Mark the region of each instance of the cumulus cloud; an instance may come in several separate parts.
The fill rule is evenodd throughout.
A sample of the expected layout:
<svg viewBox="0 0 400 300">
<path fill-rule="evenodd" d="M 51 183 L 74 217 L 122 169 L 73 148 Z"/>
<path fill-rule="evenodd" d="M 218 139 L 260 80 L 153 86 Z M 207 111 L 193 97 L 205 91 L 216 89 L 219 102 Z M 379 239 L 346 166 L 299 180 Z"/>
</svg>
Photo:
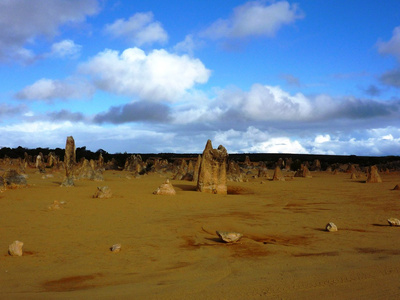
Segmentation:
<svg viewBox="0 0 400 300">
<path fill-rule="evenodd" d="M 147 12 L 145 13 L 137 13 L 132 16 L 127 20 L 121 19 L 116 20 L 114 23 L 106 25 L 105 30 L 106 33 L 114 37 L 120 38 L 124 38 L 130 42 L 134 43 L 134 45 L 141 46 L 145 44 L 152 44 L 156 42 L 161 43 L 165 43 L 168 39 L 168 35 L 163 28 L 161 23 L 153 20 L 154 17 L 152 12 Z"/>
<path fill-rule="evenodd" d="M 94 94 L 94 88 L 87 82 L 83 80 L 73 79 L 59 80 L 55 80 L 43 78 L 30 85 L 26 87 L 17 93 L 16 92 L 15 98 L 22 100 L 41 100 L 50 102 L 55 99 L 80 99 L 90 97 Z"/>
<path fill-rule="evenodd" d="M 11 60 L 16 59 L 24 62 L 28 62 L 33 60 L 35 56 L 33 52 L 27 48 L 38 36 L 52 37 L 56 35 L 60 26 L 70 23 L 84 21 L 86 16 L 96 14 L 99 8 L 97 0 L 68 1 L 62 0 L 16 0 L 12 1 L 0 1 L 0 60 Z"/>
<path fill-rule="evenodd" d="M 81 72 L 90 75 L 98 88 L 109 92 L 126 95 L 139 97 L 140 99 L 154 101 L 166 101 L 175 102 L 188 90 L 192 88 L 196 83 L 203 83 L 207 82 L 211 72 L 203 64 L 199 59 L 195 59 L 185 55 L 180 56 L 175 54 L 170 53 L 165 50 L 154 50 L 147 54 L 142 50 L 138 48 L 130 48 L 120 53 L 113 50 L 106 50 L 98 54 L 89 61 L 80 67 Z"/>
<path fill-rule="evenodd" d="M 67 39 L 57 43 L 54 43 L 51 48 L 50 56 L 64 58 L 75 58 L 79 57 L 82 46 L 80 45 L 75 44 L 74 41 Z"/>
<path fill-rule="evenodd" d="M 292 23 L 303 16 L 295 4 L 290 4 L 286 1 L 275 2 L 268 5 L 263 1 L 251 1 L 235 8 L 232 15 L 227 19 L 220 19 L 216 21 L 208 28 L 201 33 L 201 36 L 213 39 L 236 38 L 243 38 L 255 36 L 263 36 L 270 37 L 274 36 L 281 27 Z"/>
<path fill-rule="evenodd" d="M 163 104 L 156 103 L 150 102 L 141 101 L 119 106 L 114 106 L 110 108 L 107 112 L 97 114 L 94 118 L 94 123 L 104 123 L 106 122 L 116 124 L 120 124 L 130 122 L 144 121 L 147 122 L 165 122 L 170 120 L 169 111 L 170 113 L 170 108 Z"/>
<path fill-rule="evenodd" d="M 397 59 L 400 63 L 400 26 L 398 27 L 397 27 L 393 30 L 393 34 L 390 40 L 386 42 L 380 40 L 377 44 L 378 49 L 379 53 L 383 54 L 392 55 L 397 58 Z"/>
<path fill-rule="evenodd" d="M 392 70 L 386 72 L 380 76 L 380 81 L 384 84 L 391 87 L 400 88 L 400 68 Z"/>
</svg>

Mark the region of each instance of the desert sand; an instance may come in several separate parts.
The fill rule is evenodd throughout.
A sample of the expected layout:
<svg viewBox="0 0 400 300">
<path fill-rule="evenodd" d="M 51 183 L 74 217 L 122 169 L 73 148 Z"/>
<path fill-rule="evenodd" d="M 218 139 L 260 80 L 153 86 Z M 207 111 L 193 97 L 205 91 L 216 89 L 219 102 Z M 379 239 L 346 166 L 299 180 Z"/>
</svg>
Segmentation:
<svg viewBox="0 0 400 300">
<path fill-rule="evenodd" d="M 394 299 L 400 297 L 400 227 L 392 227 L 386 222 L 389 217 L 400 218 L 400 191 L 392 189 L 400 182 L 400 173 L 381 174 L 383 183 L 365 183 L 366 176 L 354 180 L 346 173 L 312 172 L 312 178 L 287 178 L 283 182 L 250 177 L 247 183 L 228 182 L 228 195 L 219 195 L 196 192 L 196 182 L 169 179 L 177 192 L 173 197 L 152 194 L 168 178 L 159 174 L 151 174 L 135 178 L 125 171 L 106 171 L 102 182 L 86 180 L 75 181 L 75 187 L 59 187 L 66 173 L 49 171 L 42 175 L 35 169 L 27 169 L 29 186 L 5 191 L 0 194 L 0 299 Z M 223 243 L 216 234 L 216 230 L 240 232 L 244 235 L 239 242 L 231 244 Z M 13 257 L 7 254 L 8 247 L 15 239 L 24 242 L 22 257 Z M 108 186 L 114 195 L 110 199 L 92 198 L 98 186 Z M 338 232 L 326 232 L 325 227 L 330 221 L 338 226 Z M 47 209 L 56 200 L 64 204 L 57 210 Z M 121 243 L 121 251 L 117 253 L 110 252 L 110 246 Z M 273 170 L 268 170 L 272 179 Z"/>
</svg>

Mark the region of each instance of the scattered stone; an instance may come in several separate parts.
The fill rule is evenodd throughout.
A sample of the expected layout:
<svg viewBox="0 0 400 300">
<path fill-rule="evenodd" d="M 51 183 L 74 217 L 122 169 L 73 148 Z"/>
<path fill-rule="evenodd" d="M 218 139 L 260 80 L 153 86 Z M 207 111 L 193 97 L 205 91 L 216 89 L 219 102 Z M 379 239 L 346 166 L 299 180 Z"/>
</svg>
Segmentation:
<svg viewBox="0 0 400 300">
<path fill-rule="evenodd" d="M 381 183 L 382 181 L 382 180 L 378 172 L 378 169 L 376 165 L 369 167 L 368 172 L 368 176 L 366 182 L 369 183 Z"/>
<path fill-rule="evenodd" d="M 233 243 L 238 241 L 242 238 L 243 234 L 235 232 L 228 232 L 220 231 L 216 231 L 217 235 L 225 242 L 228 243 Z"/>
<path fill-rule="evenodd" d="M 330 232 L 334 232 L 338 231 L 338 229 L 336 225 L 332 222 L 331 222 L 327 224 L 326 227 L 326 231 Z"/>
<path fill-rule="evenodd" d="M 216 149 L 213 149 L 212 145 L 211 140 L 208 140 L 205 148 L 203 152 L 199 173 L 197 185 L 197 190 L 201 192 L 211 193 L 216 194 L 227 194 L 226 174 L 227 164 L 227 160 L 228 154 L 226 149 L 221 145 Z"/>
<path fill-rule="evenodd" d="M 307 166 L 308 165 L 302 164 L 301 163 L 301 168 L 298 170 L 294 176 L 297 177 L 312 178 L 311 172 L 309 170 Z"/>
<path fill-rule="evenodd" d="M 22 256 L 23 252 L 22 248 L 23 244 L 23 242 L 21 242 L 17 240 L 18 241 L 14 241 L 11 245 L 10 243 L 8 250 L 9 255 L 14 256 Z"/>
<path fill-rule="evenodd" d="M 107 186 L 103 186 L 101 187 L 97 187 L 97 191 L 96 192 L 93 196 L 93 198 L 103 198 L 105 199 L 110 198 L 112 197 L 112 193 L 110 188 Z"/>
<path fill-rule="evenodd" d="M 398 184 L 392 189 L 395 190 L 400 190 L 400 185 Z"/>
<path fill-rule="evenodd" d="M 158 189 L 157 187 L 157 190 L 153 192 L 153 194 L 158 195 L 175 195 L 176 193 L 176 192 L 172 185 L 169 181 L 168 178 L 163 184 L 162 183 Z"/>
<path fill-rule="evenodd" d="M 400 226 L 400 220 L 396 218 L 390 218 L 387 220 L 390 226 Z"/>
<path fill-rule="evenodd" d="M 52 204 L 47 208 L 50 210 L 58 210 L 63 208 L 63 206 L 65 203 L 66 202 L 62 201 L 61 202 L 57 200 L 54 200 L 53 204 Z"/>
<path fill-rule="evenodd" d="M 121 251 L 121 244 L 114 244 L 111 248 L 110 246 L 110 251 L 114 253 L 117 253 Z"/>
</svg>

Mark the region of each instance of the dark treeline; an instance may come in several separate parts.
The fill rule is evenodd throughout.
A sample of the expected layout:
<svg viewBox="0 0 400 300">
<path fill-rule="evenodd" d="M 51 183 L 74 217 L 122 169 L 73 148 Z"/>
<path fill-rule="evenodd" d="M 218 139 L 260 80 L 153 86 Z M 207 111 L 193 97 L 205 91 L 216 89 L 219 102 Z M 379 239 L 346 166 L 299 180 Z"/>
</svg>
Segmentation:
<svg viewBox="0 0 400 300">
<path fill-rule="evenodd" d="M 247 155 L 253 163 L 261 161 L 266 162 L 267 166 L 273 166 L 280 158 L 284 160 L 290 158 L 296 165 L 307 161 L 311 163 L 318 158 L 323 169 L 332 164 L 357 164 L 361 166 L 379 165 L 395 163 L 400 164 L 400 156 L 360 156 L 352 155 L 348 156 L 342 155 L 325 155 L 303 154 L 259 153 L 244 153 L 240 154 L 229 154 L 229 158 L 238 162 L 244 162 Z M 133 153 L 117 153 L 111 154 L 101 148 L 95 152 L 87 150 L 85 146 L 76 148 L 76 157 L 78 161 L 82 158 L 97 160 L 101 154 L 106 162 L 115 159 L 119 166 L 123 167 L 126 160 L 131 154 L 140 154 L 144 161 L 150 158 L 155 158 L 166 159 L 170 162 L 180 158 L 196 158 L 200 153 L 190 153 L 186 154 L 168 153 L 147 154 Z M 47 148 L 28 149 L 20 146 L 16 148 L 0 147 L 0 158 L 23 158 L 26 152 L 31 158 L 35 157 L 41 153 L 46 156 L 53 151 L 62 161 L 64 158 L 65 150 L 60 148 L 51 149 Z"/>
</svg>

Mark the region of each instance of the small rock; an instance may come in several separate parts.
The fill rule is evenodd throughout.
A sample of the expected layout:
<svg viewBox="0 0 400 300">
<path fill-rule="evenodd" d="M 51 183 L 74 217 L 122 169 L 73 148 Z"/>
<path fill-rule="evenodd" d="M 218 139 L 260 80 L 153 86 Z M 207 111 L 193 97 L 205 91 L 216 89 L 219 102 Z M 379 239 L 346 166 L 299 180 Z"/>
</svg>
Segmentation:
<svg viewBox="0 0 400 300">
<path fill-rule="evenodd" d="M 390 226 L 400 226 L 400 220 L 396 218 L 390 218 L 387 220 Z"/>
<path fill-rule="evenodd" d="M 172 185 L 169 181 L 168 178 L 164 183 L 160 185 L 160 186 L 157 190 L 153 192 L 153 194 L 158 195 L 175 195 L 176 193 L 176 192 Z"/>
<path fill-rule="evenodd" d="M 243 234 L 235 232 L 228 232 L 220 231 L 216 231 L 217 234 L 224 242 L 229 243 L 233 243 L 239 241 L 243 235 Z"/>
<path fill-rule="evenodd" d="M 117 253 L 121 251 L 121 244 L 115 244 L 110 248 L 111 252 Z"/>
<path fill-rule="evenodd" d="M 54 200 L 53 204 L 52 204 L 47 208 L 50 210 L 57 210 L 61 209 L 63 204 L 65 204 L 64 200 L 63 202 L 59 202 L 58 200 Z"/>
<path fill-rule="evenodd" d="M 332 222 L 331 222 L 327 224 L 326 227 L 326 231 L 330 232 L 334 232 L 338 231 L 338 229 L 336 225 Z"/>
<path fill-rule="evenodd" d="M 400 185 L 398 184 L 392 189 L 395 190 L 400 190 Z"/>
<path fill-rule="evenodd" d="M 14 256 L 22 256 L 23 252 L 22 250 L 23 242 L 18 241 L 14 241 L 13 243 L 9 245 L 9 247 L 8 251 L 9 255 Z"/>
<path fill-rule="evenodd" d="M 112 193 L 110 188 L 108 186 L 105 186 L 101 187 L 97 187 L 97 191 L 93 196 L 93 198 L 110 198 L 112 197 Z"/>
</svg>

